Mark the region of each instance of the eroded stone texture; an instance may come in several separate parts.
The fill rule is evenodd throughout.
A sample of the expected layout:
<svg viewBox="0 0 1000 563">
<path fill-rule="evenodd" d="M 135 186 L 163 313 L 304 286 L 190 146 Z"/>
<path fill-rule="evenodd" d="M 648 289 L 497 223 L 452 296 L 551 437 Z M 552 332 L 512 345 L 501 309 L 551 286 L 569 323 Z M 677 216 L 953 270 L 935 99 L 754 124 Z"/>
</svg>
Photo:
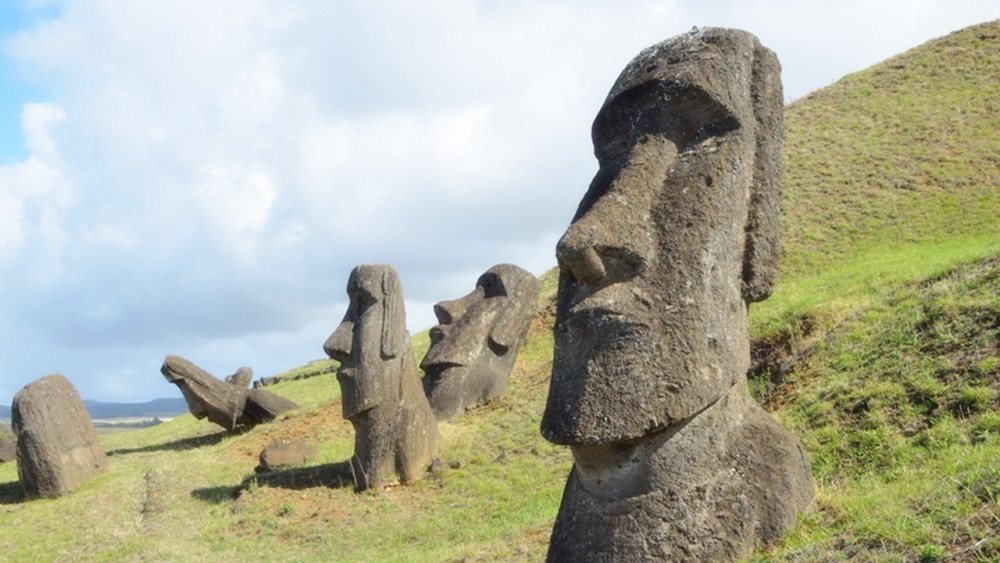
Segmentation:
<svg viewBox="0 0 1000 563">
<path fill-rule="evenodd" d="M 473 291 L 462 298 L 438 303 L 434 308 L 439 324 L 430 330 L 431 345 L 420 366 L 425 373 L 423 384 L 432 408 L 439 419 L 449 418 L 472 406 L 482 404 L 499 395 L 505 390 L 517 355 L 537 306 L 538 281 L 532 274 L 515 265 L 502 264 L 492 267 L 480 276 Z"/>
<path fill-rule="evenodd" d="M 0 423 L 0 463 L 16 460 L 16 439 L 12 431 L 6 426 Z"/>
<path fill-rule="evenodd" d="M 107 468 L 107 461 L 94 428 L 77 390 L 68 379 L 59 374 L 51 374 L 28 384 L 15 395 L 12 406 L 12 427 L 16 436 L 17 464 L 19 480 L 27 498 L 52 498 L 65 495 Z"/>
<path fill-rule="evenodd" d="M 269 392 L 259 389 L 247 390 L 252 376 L 251 368 L 241 368 L 234 375 L 227 377 L 226 381 L 220 380 L 186 359 L 175 355 L 168 355 L 160 369 L 167 381 L 178 386 L 189 407 L 189 411 L 198 419 L 208 418 L 212 422 L 230 431 L 240 425 L 253 426 L 270 421 L 285 412 L 297 408 L 296 403 Z"/>
<path fill-rule="evenodd" d="M 391 265 L 358 265 L 351 273 L 347 287 L 350 304 L 343 321 L 323 345 L 326 353 L 340 363 L 337 378 L 341 388 L 343 415 L 356 428 L 355 449 L 351 463 L 357 490 L 380 489 L 393 481 L 396 474 L 403 484 L 421 479 L 437 449 L 437 421 L 424 394 L 406 328 L 402 289 L 396 271 Z"/>
<path fill-rule="evenodd" d="M 262 450 L 259 456 L 259 466 L 255 469 L 259 473 L 276 471 L 298 466 L 303 464 L 316 455 L 317 449 L 313 444 L 299 439 L 282 439 L 271 443 Z"/>
<path fill-rule="evenodd" d="M 541 433 L 552 442 L 570 446 L 575 459 L 550 542 L 549 561 L 732 560 L 744 555 L 757 543 L 777 540 L 814 497 L 808 460 L 798 440 L 779 425 L 749 397 L 745 376 L 750 362 L 746 305 L 766 298 L 774 285 L 779 257 L 778 205 L 780 194 L 783 102 L 778 59 L 749 32 L 711 28 L 698 29 L 644 50 L 623 70 L 594 121 L 592 133 L 599 169 L 556 251 L 560 267 L 553 373 Z"/>
<path fill-rule="evenodd" d="M 245 366 L 239 368 L 235 373 L 226 377 L 224 382 L 245 388 L 249 388 L 253 380 L 253 370 L 250 368 Z"/>
</svg>

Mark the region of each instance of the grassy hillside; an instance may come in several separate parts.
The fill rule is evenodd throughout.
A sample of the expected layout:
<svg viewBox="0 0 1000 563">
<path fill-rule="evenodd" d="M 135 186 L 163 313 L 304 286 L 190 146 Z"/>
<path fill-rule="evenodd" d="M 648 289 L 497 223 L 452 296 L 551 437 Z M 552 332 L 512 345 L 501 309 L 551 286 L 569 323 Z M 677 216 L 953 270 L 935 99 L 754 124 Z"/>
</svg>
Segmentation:
<svg viewBox="0 0 1000 563">
<path fill-rule="evenodd" d="M 783 275 L 794 280 L 857 259 L 860 250 L 869 255 L 895 252 L 900 246 L 944 243 L 979 235 L 996 236 L 1000 231 L 996 211 L 1000 206 L 1000 137 L 997 133 L 1000 95 L 1000 24 L 994 22 L 956 32 L 845 78 L 792 104 L 786 112 L 786 172 Z"/>
<path fill-rule="evenodd" d="M 755 361 L 752 388 L 772 413 L 801 437 L 812 458 L 819 492 L 813 509 L 782 544 L 754 556 L 759 561 L 915 561 L 1000 559 L 1000 282 L 1000 138 L 989 133 L 1000 130 L 1000 23 L 992 22 L 936 40 L 795 102 L 786 111 L 785 272 L 773 298 L 752 308 Z M 441 424 L 441 458 L 425 481 L 375 494 L 354 494 L 346 464 L 352 450 L 353 431 L 341 417 L 337 383 L 331 373 L 267 387 L 303 405 L 275 422 L 247 431 L 224 432 L 186 415 L 150 429 L 100 436 L 111 459 L 109 472 L 63 499 L 25 502 L 13 463 L 0 465 L 0 559 L 42 561 L 212 561 L 229 558 L 274 561 L 457 561 L 542 560 L 570 461 L 569 451 L 549 445 L 537 434 L 551 366 L 554 271 L 545 276 L 539 311 L 514 370 L 508 392 L 487 406 Z M 258 452 L 272 440 L 301 437 L 318 444 L 319 454 L 305 466 L 269 476 L 254 476 Z M 426 333 L 414 337 L 418 358 L 427 347 Z"/>
<path fill-rule="evenodd" d="M 898 284 L 935 275 L 952 264 L 1000 249 L 1000 134 L 1000 22 L 994 21 L 965 29 L 927 43 L 800 99 L 786 109 L 785 182 L 783 201 L 783 244 L 782 279 L 773 299 L 754 308 L 754 331 L 762 336 L 792 330 L 803 317 L 811 317 L 809 324 L 823 325 L 843 318 L 872 297 Z"/>
<path fill-rule="evenodd" d="M 332 373 L 271 386 L 267 389 L 299 402 L 303 407 L 273 423 L 244 432 L 226 432 L 186 415 L 153 428 L 100 437 L 111 458 L 110 472 L 65 498 L 24 503 L 13 465 L 0 465 L 0 551 L 15 560 L 55 560 L 59 559 L 201 561 L 228 559 L 373 561 L 403 559 L 413 561 L 542 559 L 569 462 L 568 452 L 548 444 L 537 435 L 551 363 L 551 310 L 548 306 L 534 322 L 513 374 L 510 390 L 502 399 L 441 426 L 441 461 L 429 476 L 412 487 L 394 487 L 380 494 L 354 494 L 347 463 L 353 447 L 353 430 L 340 414 L 338 385 Z M 319 455 L 305 467 L 255 480 L 253 471 L 259 451 L 271 441 L 291 437 L 305 438 L 319 445 Z M 42 542 L 32 540 L 42 534 L 48 539 Z"/>
<path fill-rule="evenodd" d="M 765 403 L 803 442 L 810 454 L 819 492 L 813 511 L 781 547 L 766 555 L 775 560 L 935 561 L 948 555 L 958 560 L 1000 561 L 1000 363 L 1000 255 L 957 266 L 944 274 L 897 288 L 850 316 L 817 342 L 769 394 Z"/>
</svg>

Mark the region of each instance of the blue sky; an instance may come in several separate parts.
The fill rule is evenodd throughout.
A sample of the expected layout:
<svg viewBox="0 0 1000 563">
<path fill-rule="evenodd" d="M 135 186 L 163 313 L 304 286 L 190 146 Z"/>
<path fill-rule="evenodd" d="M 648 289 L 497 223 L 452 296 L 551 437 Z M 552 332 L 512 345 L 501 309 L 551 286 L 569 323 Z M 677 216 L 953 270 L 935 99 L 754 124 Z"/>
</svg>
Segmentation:
<svg viewBox="0 0 1000 563">
<path fill-rule="evenodd" d="M 589 138 L 590 123 L 617 74 L 640 49 L 699 25 L 739 27 L 755 33 L 782 59 L 786 99 L 795 99 L 900 52 L 960 28 L 1000 17 L 993 0 L 877 0 L 823 3 L 787 0 L 478 1 L 164 0 L 0 0 L 0 403 L 33 379 L 58 371 L 73 380 L 86 399 L 135 402 L 177 393 L 157 372 L 165 355 L 179 353 L 221 377 L 246 364 L 263 377 L 323 356 L 322 344 L 346 309 L 345 285 L 353 265 L 386 261 L 397 266 L 406 296 L 409 326 L 413 332 L 434 324 L 432 303 L 467 293 L 483 270 L 506 261 L 540 274 L 555 264 L 553 249 L 595 170 Z"/>
</svg>

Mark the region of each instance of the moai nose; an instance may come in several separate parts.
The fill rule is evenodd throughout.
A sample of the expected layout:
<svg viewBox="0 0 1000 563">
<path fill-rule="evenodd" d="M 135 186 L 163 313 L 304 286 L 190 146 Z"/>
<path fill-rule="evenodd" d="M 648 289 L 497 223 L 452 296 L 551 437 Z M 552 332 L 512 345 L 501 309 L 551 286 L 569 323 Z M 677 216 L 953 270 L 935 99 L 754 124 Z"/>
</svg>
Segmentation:
<svg viewBox="0 0 1000 563">
<path fill-rule="evenodd" d="M 598 253 L 597 248 L 605 248 L 608 237 L 598 220 L 589 220 L 589 214 L 571 226 L 557 244 L 556 255 L 559 264 L 562 269 L 567 270 L 578 280 L 588 285 L 597 286 L 605 277 L 607 273 L 602 257 Z"/>
<path fill-rule="evenodd" d="M 598 288 L 631 278 L 643 270 L 648 259 L 653 256 L 654 230 L 652 211 L 654 201 L 665 185 L 670 167 L 677 157 L 677 146 L 667 137 L 649 136 L 634 144 L 625 161 L 615 168 L 600 171 L 589 189 L 595 193 L 594 203 L 572 223 L 557 245 L 556 256 L 561 268 L 586 285 Z"/>
<path fill-rule="evenodd" d="M 440 324 L 450 324 L 465 314 L 471 303 L 477 298 L 481 298 L 481 294 L 474 292 L 461 298 L 453 300 L 442 301 L 434 305 L 433 309 L 436 317 Z"/>
<path fill-rule="evenodd" d="M 329 357 L 341 363 L 349 360 L 353 341 L 353 336 L 354 322 L 345 319 L 325 342 L 323 348 Z"/>
</svg>

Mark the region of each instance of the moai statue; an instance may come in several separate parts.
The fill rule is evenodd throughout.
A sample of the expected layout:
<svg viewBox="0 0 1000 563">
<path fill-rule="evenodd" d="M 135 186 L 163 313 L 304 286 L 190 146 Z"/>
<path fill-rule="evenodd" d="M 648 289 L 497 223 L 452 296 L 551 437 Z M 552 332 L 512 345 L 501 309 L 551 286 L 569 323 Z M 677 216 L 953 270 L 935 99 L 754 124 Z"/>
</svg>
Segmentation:
<svg viewBox="0 0 1000 563">
<path fill-rule="evenodd" d="M 254 375 L 250 367 L 242 367 L 235 373 L 221 380 L 184 358 L 176 355 L 168 355 L 161 367 L 161 372 L 165 379 L 179 388 L 189 407 L 190 413 L 200 420 L 206 418 L 228 430 L 244 425 L 250 427 L 273 420 L 279 415 L 299 407 L 294 402 L 261 389 L 247 389 Z"/>
<path fill-rule="evenodd" d="M 537 307 L 538 280 L 530 273 L 512 264 L 501 264 L 493 267 L 480 276 L 473 291 L 462 298 L 438 303 L 433 308 L 440 324 L 430 330 L 431 345 L 419 367 L 425 372 L 423 384 L 432 408 L 439 419 L 446 419 L 462 412 L 468 407 L 482 404 L 501 394 L 505 389 L 518 352 Z"/>
<path fill-rule="evenodd" d="M 53 498 L 65 495 L 107 468 L 107 460 L 89 416 L 75 387 L 67 378 L 59 374 L 51 374 L 28 384 L 15 395 L 12 406 L 12 427 L 16 437 L 16 455 L 19 480 L 27 498 Z"/>
<path fill-rule="evenodd" d="M 752 35 L 735 29 L 697 29 L 644 50 L 622 71 L 594 121 L 592 133 L 599 169 L 556 251 L 560 269 L 552 378 L 541 430 L 547 440 L 570 447 L 575 458 L 549 544 L 549 561 L 726 561 L 744 556 L 756 545 L 778 539 L 815 496 L 808 459 L 798 439 L 781 427 L 749 395 L 745 376 L 750 364 L 747 304 L 767 298 L 775 282 L 779 257 L 779 210 L 783 105 L 779 60 Z"/>
<path fill-rule="evenodd" d="M 397 273 L 391 265 L 358 265 L 351 273 L 347 287 L 350 303 L 343 321 L 324 344 L 325 353 L 341 364 L 336 375 L 341 388 L 343 416 L 353 424 L 356 433 L 354 454 L 350 460 L 357 491 L 380 489 L 391 483 L 396 475 L 403 484 L 418 480 L 423 476 L 437 449 L 438 436 L 437 421 L 424 394 L 406 328 L 402 288 Z"/>
</svg>

